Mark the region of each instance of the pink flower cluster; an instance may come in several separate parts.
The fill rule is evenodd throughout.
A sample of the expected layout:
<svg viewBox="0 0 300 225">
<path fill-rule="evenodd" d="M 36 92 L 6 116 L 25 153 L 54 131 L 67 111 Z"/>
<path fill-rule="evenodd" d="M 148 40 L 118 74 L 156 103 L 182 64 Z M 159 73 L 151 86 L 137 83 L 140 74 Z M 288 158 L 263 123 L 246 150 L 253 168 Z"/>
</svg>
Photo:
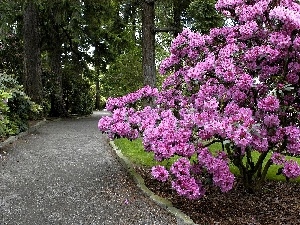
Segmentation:
<svg viewBox="0 0 300 225">
<path fill-rule="evenodd" d="M 213 157 L 212 155 L 207 148 L 202 148 L 204 149 L 199 150 L 198 159 L 200 165 L 204 166 L 207 170 L 213 177 L 213 181 L 216 186 L 220 187 L 221 191 L 224 192 L 231 190 L 234 184 L 234 177 L 232 173 L 230 172 L 229 167 L 227 161 L 219 157 L 220 158 Z"/>
<path fill-rule="evenodd" d="M 141 131 L 146 127 L 155 122 L 157 116 L 154 110 L 149 107 L 145 107 L 142 111 L 137 111 L 130 106 L 133 106 L 143 99 L 151 98 L 155 98 L 158 94 L 158 90 L 156 88 L 152 88 L 148 86 L 146 86 L 141 89 L 135 92 L 119 98 L 110 98 L 107 103 L 106 108 L 112 112 L 112 116 L 103 117 L 99 120 L 98 125 L 99 130 L 108 134 L 110 138 L 125 137 L 130 139 L 134 139 L 138 138 Z M 149 117 L 150 114 L 153 117 Z"/>
<path fill-rule="evenodd" d="M 106 104 L 106 108 L 108 111 L 112 111 L 117 108 L 122 108 L 128 106 L 128 104 L 132 104 L 140 100 L 145 98 L 149 98 L 156 97 L 158 94 L 158 90 L 157 88 L 153 88 L 149 86 L 145 86 L 137 91 L 129 94 L 122 97 L 116 98 L 109 98 Z"/>
<path fill-rule="evenodd" d="M 288 126 L 285 128 L 285 132 L 287 137 L 288 142 L 287 147 L 287 151 L 295 155 L 300 155 L 300 130 L 299 126 Z"/>
<path fill-rule="evenodd" d="M 279 100 L 274 96 L 268 96 L 264 98 L 259 101 L 257 105 L 259 109 L 269 112 L 271 112 L 275 111 L 279 109 Z"/>
<path fill-rule="evenodd" d="M 285 157 L 281 154 L 276 152 L 272 154 L 271 159 L 274 164 L 279 165 L 283 165 L 286 161 Z"/>
<path fill-rule="evenodd" d="M 185 158 L 180 158 L 172 165 L 170 169 L 171 173 L 175 175 L 177 177 L 186 176 L 190 176 L 190 173 L 191 165 L 189 160 Z"/>
<path fill-rule="evenodd" d="M 160 181 L 164 182 L 168 180 L 169 174 L 168 170 L 165 169 L 165 167 L 159 165 L 157 166 L 152 167 L 151 174 L 154 178 Z"/>
<path fill-rule="evenodd" d="M 202 184 L 197 182 L 197 181 L 194 177 L 186 176 L 181 176 L 172 181 L 172 188 L 176 190 L 179 195 L 186 197 L 190 199 L 198 199 L 198 198 L 203 196 L 204 194 L 204 189 L 202 188 Z"/>
<path fill-rule="evenodd" d="M 292 160 L 286 160 L 285 156 L 284 156 L 279 153 L 276 153 L 276 152 L 272 154 L 271 159 L 274 164 L 283 166 L 283 170 L 282 171 L 283 175 L 287 177 L 288 178 L 296 178 L 300 176 L 300 166 L 296 161 Z"/>
<path fill-rule="evenodd" d="M 267 0 L 246 1 L 242 0 L 219 0 L 215 6 L 218 10 L 235 22 L 235 26 L 212 29 L 209 35 L 204 35 L 185 29 L 174 40 L 170 49 L 170 56 L 161 63 L 160 70 L 161 74 L 168 74 L 160 91 L 147 86 L 136 92 L 120 98 L 108 99 L 107 108 L 113 116 L 101 118 L 98 125 L 100 130 L 109 134 L 110 138 L 123 137 L 133 139 L 142 137 L 145 150 L 153 152 L 156 160 L 160 161 L 176 155 L 181 158 L 172 165 L 169 172 L 165 168 L 157 166 L 152 169 L 152 176 L 161 181 L 172 180 L 172 186 L 179 194 L 189 198 L 199 198 L 204 194 L 203 169 L 213 177 L 213 183 L 224 192 L 230 190 L 234 183 L 234 178 L 229 169 L 229 161 L 243 157 L 247 150 L 274 153 L 272 157 L 273 163 L 282 165 L 284 174 L 289 178 L 299 177 L 299 166 L 294 162 L 285 160 L 282 154 L 287 152 L 296 155 L 300 155 L 300 107 L 299 103 L 300 49 L 300 5 L 294 0 L 275 1 Z M 212 141 L 230 143 L 230 151 L 222 157 L 215 157 L 202 145 Z M 139 102 L 149 98 L 154 99 L 154 105 L 140 108 Z M 196 156 L 197 162 L 190 164 L 191 156 Z M 227 151 L 223 147 L 222 152 Z"/>
<path fill-rule="evenodd" d="M 284 163 L 283 172 L 284 175 L 289 178 L 296 178 L 300 176 L 300 167 L 298 163 L 294 161 L 290 160 Z"/>
</svg>

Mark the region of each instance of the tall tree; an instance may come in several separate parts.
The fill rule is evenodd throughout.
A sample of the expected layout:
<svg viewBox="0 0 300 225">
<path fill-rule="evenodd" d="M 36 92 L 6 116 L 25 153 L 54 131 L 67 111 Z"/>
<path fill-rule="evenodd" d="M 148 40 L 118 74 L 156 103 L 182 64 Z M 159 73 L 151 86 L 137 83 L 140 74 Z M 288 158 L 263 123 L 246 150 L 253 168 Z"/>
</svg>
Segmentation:
<svg viewBox="0 0 300 225">
<path fill-rule="evenodd" d="M 63 78 L 64 74 L 63 67 L 63 56 L 71 58 L 73 54 L 81 54 L 78 50 L 78 45 L 74 43 L 79 38 L 78 29 L 79 31 L 78 23 L 73 22 L 81 16 L 81 8 L 83 6 L 80 0 L 77 1 L 48 1 L 43 3 L 43 11 L 41 16 L 44 22 L 41 27 L 43 31 L 43 49 L 47 56 L 46 62 L 48 69 L 50 84 L 50 105 L 51 103 L 50 115 L 59 117 L 68 115 L 68 111 L 66 107 L 64 95 Z M 78 60 L 77 64 L 79 64 Z"/>
<path fill-rule="evenodd" d="M 181 32 L 184 25 L 192 27 L 201 28 L 200 32 L 207 32 L 212 26 L 221 26 L 224 22 L 221 16 L 215 11 L 214 6 L 215 0 L 207 0 L 203 1 L 199 0 L 168 0 L 164 1 L 144 0 L 142 3 L 142 25 L 143 47 L 143 72 L 145 85 L 156 86 L 155 61 L 155 33 L 162 32 L 172 32 L 174 37 L 175 37 Z M 162 17 L 166 17 L 166 7 L 172 16 L 169 20 Z M 197 10 L 201 10 L 203 15 L 199 16 L 196 14 Z M 158 24 L 163 27 L 156 27 L 155 21 L 159 23 Z M 154 4 L 159 4 L 161 8 L 157 8 Z M 159 13 L 155 13 L 155 9 L 158 9 Z M 156 15 L 161 16 L 160 18 L 156 18 Z"/>
<path fill-rule="evenodd" d="M 1 72 L 5 72 L 8 74 L 14 74 L 14 75 L 20 83 L 22 83 L 23 71 L 24 67 L 23 46 L 23 34 L 22 29 L 23 25 L 23 9 L 21 5 L 11 1 L 6 0 L 2 0 L 0 3 L 0 68 Z"/>
<path fill-rule="evenodd" d="M 110 55 L 107 47 L 108 43 L 105 39 L 108 35 L 106 30 L 109 24 L 111 13 L 112 7 L 109 7 L 111 2 L 108 0 L 108 4 L 101 2 L 97 2 L 89 0 L 84 0 L 84 16 L 86 24 L 84 30 L 88 37 L 89 44 L 93 50 L 92 55 L 90 59 L 90 63 L 91 63 L 94 69 L 93 78 L 95 85 L 95 89 L 96 94 L 95 99 L 95 109 L 99 110 L 101 108 L 100 99 L 101 95 L 100 94 L 100 75 L 106 68 L 106 57 Z"/>
<path fill-rule="evenodd" d="M 38 23 L 38 13 L 37 6 L 33 1 L 29 1 L 24 4 L 24 14 L 23 21 L 24 26 L 23 30 L 24 52 L 24 76 L 23 80 L 26 93 L 31 97 L 31 99 L 37 103 L 42 103 L 42 97 L 41 66 L 41 62 L 40 39 Z"/>
<path fill-rule="evenodd" d="M 112 78 L 119 83 L 121 87 L 120 80 L 118 82 L 116 77 L 110 77 L 107 72 L 108 66 L 114 63 L 117 57 L 123 54 L 125 49 L 129 46 L 128 39 L 123 19 L 120 15 L 121 5 L 120 1 L 112 0 L 97 2 L 89 0 L 84 0 L 84 16 L 86 23 L 84 30 L 88 37 L 88 43 L 94 50 L 90 62 L 95 70 L 93 80 L 95 82 L 96 90 L 96 103 L 95 105 L 96 109 L 100 109 L 100 94 L 101 84 L 104 80 L 108 81 Z M 103 73 L 107 76 L 103 78 Z"/>
<path fill-rule="evenodd" d="M 184 15 L 191 2 L 191 0 L 173 0 L 173 25 L 175 29 L 174 30 L 174 36 L 175 38 L 178 34 L 178 33 L 182 31 L 183 24 L 182 22 L 182 18 L 184 18 Z"/>
<path fill-rule="evenodd" d="M 156 74 L 155 63 L 155 31 L 154 33 L 155 25 L 155 8 L 154 4 L 155 0 L 144 0 L 142 4 L 142 38 L 143 60 L 143 67 L 144 85 L 148 85 L 154 87 L 156 86 L 156 77 L 155 72 Z"/>
</svg>

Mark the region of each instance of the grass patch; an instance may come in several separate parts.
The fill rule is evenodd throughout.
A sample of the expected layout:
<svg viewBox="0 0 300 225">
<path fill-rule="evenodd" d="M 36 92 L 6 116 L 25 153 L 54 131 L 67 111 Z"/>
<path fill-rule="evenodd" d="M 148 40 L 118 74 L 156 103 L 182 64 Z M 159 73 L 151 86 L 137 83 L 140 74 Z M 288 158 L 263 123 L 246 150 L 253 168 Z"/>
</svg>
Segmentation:
<svg viewBox="0 0 300 225">
<path fill-rule="evenodd" d="M 180 157 L 176 156 L 175 156 L 167 160 L 162 160 L 164 161 L 159 162 L 154 159 L 154 153 L 152 152 L 146 152 L 144 149 L 141 139 L 139 139 L 131 141 L 127 139 L 123 138 L 118 139 L 114 140 L 115 145 L 120 149 L 123 155 L 130 159 L 131 162 L 137 165 L 148 167 L 151 167 L 157 165 L 162 165 L 168 168 Z"/>
<path fill-rule="evenodd" d="M 115 145 L 121 150 L 122 154 L 128 158 L 135 164 L 150 167 L 156 165 L 156 163 L 154 159 L 154 154 L 151 152 L 146 152 L 143 147 L 142 141 L 139 139 L 131 141 L 128 140 L 124 138 L 122 138 L 114 140 Z"/>
<path fill-rule="evenodd" d="M 141 140 L 139 139 L 133 141 L 129 141 L 129 139 L 121 138 L 114 140 L 115 145 L 120 149 L 123 155 L 130 159 L 131 162 L 138 165 L 147 167 L 151 167 L 155 165 L 162 165 L 168 168 L 180 157 L 175 156 L 170 159 L 162 161 L 163 162 L 158 162 L 154 160 L 154 153 L 145 151 Z M 282 175 L 276 175 L 277 172 L 280 166 L 272 165 L 269 169 L 267 174 L 266 179 L 271 180 L 285 181 L 285 177 Z M 221 149 L 220 143 L 215 143 L 210 146 L 210 150 L 213 152 L 216 152 Z M 240 174 L 238 170 L 234 165 L 230 165 L 230 171 L 236 175 Z M 259 156 L 259 152 L 252 152 L 253 161 L 256 162 Z M 296 161 L 300 164 L 300 158 L 286 156 L 287 159 L 292 159 Z M 271 156 L 271 154 L 268 154 L 265 160 L 265 163 Z M 300 178 L 295 179 L 295 181 L 300 182 Z"/>
</svg>

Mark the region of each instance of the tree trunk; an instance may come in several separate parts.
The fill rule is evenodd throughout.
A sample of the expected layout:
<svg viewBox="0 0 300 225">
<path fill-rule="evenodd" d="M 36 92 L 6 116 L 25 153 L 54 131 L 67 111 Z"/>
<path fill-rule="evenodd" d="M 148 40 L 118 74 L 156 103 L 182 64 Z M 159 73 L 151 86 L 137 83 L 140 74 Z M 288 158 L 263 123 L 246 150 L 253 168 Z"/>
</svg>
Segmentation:
<svg viewBox="0 0 300 225">
<path fill-rule="evenodd" d="M 181 0 L 174 0 L 173 11 L 173 24 L 174 22 L 173 26 L 177 29 L 174 32 L 174 38 L 176 38 L 179 33 L 180 33 L 182 29 L 181 21 L 180 17 L 181 18 L 182 11 L 181 4 Z"/>
<path fill-rule="evenodd" d="M 174 35 L 174 39 L 182 30 L 183 26 L 182 27 L 181 17 L 184 11 L 186 11 L 189 6 L 191 2 L 191 0 L 174 0 L 173 3 L 173 25 L 175 29 Z"/>
<path fill-rule="evenodd" d="M 143 48 L 142 46 L 143 54 L 143 67 L 144 85 L 148 85 L 152 87 L 156 87 L 156 80 L 155 59 L 155 35 L 154 28 L 155 24 L 154 21 L 155 17 L 154 0 L 144 0 L 143 2 L 142 19 L 142 42 Z"/>
<path fill-rule="evenodd" d="M 24 15 L 23 19 L 24 25 L 23 39 L 24 43 L 24 73 L 23 82 L 26 94 L 35 102 L 39 104 L 42 103 L 42 87 L 41 74 L 42 74 L 41 65 L 40 39 L 38 25 L 38 13 L 36 4 L 32 1 L 30 1 L 24 5 Z"/>
<path fill-rule="evenodd" d="M 50 62 L 50 66 L 52 77 L 52 86 L 51 101 L 51 105 L 50 116 L 59 117 L 63 117 L 68 115 L 63 97 L 62 77 L 61 64 L 61 47 L 62 49 L 61 44 L 58 37 L 57 41 L 53 41 L 53 45 L 49 53 Z"/>
<path fill-rule="evenodd" d="M 95 81 L 96 83 L 96 97 L 95 108 L 96 110 L 100 110 L 100 83 L 99 78 L 100 74 L 100 70 L 97 68 L 96 76 L 97 76 Z"/>
</svg>

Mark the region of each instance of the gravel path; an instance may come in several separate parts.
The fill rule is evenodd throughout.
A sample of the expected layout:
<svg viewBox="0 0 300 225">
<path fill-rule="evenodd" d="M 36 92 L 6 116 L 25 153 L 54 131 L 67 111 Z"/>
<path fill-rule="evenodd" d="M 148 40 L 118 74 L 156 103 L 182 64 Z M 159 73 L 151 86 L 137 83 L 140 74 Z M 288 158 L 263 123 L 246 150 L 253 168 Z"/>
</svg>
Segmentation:
<svg viewBox="0 0 300 225">
<path fill-rule="evenodd" d="M 5 148 L 6 155 L 0 159 L 0 225 L 46 225 L 51 224 L 60 225 L 79 225 L 84 224 L 107 225 L 158 224 L 167 225 L 178 224 L 175 217 L 154 203 L 141 192 L 112 153 L 107 138 L 98 131 L 96 124 L 101 114 L 97 113 L 91 117 L 80 119 L 69 119 L 50 122 L 41 127 L 37 131 L 22 138 Z"/>
</svg>

